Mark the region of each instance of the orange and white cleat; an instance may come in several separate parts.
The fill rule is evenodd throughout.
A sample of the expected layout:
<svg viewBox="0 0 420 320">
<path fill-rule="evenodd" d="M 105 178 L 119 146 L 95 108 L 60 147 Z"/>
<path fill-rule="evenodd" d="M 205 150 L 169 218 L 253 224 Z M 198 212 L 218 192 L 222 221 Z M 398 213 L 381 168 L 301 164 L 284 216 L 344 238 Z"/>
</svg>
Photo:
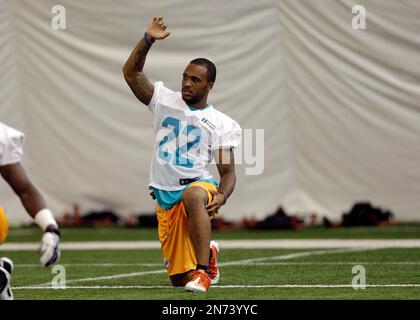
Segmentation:
<svg viewBox="0 0 420 320">
<path fill-rule="evenodd" d="M 217 264 L 217 260 L 220 250 L 220 245 L 219 243 L 215 241 L 211 241 L 210 244 L 211 256 L 209 264 L 210 277 L 211 281 L 211 285 L 213 285 L 218 284 L 220 276 L 220 272 Z"/>
<path fill-rule="evenodd" d="M 192 280 L 188 282 L 185 286 L 185 289 L 189 291 L 196 292 L 205 292 L 209 289 L 210 285 L 211 282 L 210 277 L 204 270 L 200 269 L 195 271 L 192 277 Z"/>
</svg>

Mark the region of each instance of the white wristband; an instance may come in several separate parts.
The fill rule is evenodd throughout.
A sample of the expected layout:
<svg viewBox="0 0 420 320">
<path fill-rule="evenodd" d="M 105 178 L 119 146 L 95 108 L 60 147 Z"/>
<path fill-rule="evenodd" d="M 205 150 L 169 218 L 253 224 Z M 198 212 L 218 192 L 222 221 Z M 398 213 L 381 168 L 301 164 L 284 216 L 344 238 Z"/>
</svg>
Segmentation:
<svg viewBox="0 0 420 320">
<path fill-rule="evenodd" d="M 58 225 L 52 213 L 49 209 L 42 209 L 35 215 L 34 219 L 35 221 L 44 232 L 46 230 L 48 226 L 53 225 L 58 228 Z"/>
</svg>

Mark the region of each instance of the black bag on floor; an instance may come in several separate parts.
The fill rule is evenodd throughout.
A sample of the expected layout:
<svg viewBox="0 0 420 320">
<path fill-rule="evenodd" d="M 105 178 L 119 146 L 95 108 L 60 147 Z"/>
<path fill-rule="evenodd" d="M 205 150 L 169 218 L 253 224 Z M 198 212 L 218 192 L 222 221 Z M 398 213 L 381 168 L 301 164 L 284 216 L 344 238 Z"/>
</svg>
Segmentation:
<svg viewBox="0 0 420 320">
<path fill-rule="evenodd" d="M 381 223 L 390 221 L 394 216 L 393 212 L 388 211 L 384 211 L 379 208 L 374 207 L 368 202 L 363 202 L 359 203 L 356 203 L 348 213 L 343 214 L 343 226 L 375 226 L 381 224 Z"/>
</svg>

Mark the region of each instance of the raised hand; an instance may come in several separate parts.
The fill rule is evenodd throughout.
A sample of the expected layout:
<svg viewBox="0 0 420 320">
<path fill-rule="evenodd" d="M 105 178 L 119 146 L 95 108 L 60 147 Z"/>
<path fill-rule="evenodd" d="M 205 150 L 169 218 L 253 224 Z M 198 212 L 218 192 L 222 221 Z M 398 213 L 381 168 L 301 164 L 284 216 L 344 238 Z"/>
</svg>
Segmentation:
<svg viewBox="0 0 420 320">
<path fill-rule="evenodd" d="M 150 41 L 151 40 L 152 41 L 156 39 L 159 40 L 164 39 L 170 35 L 170 32 L 166 31 L 167 26 L 166 28 L 165 22 L 163 17 L 154 17 L 150 24 L 149 25 L 147 30 L 146 33 Z"/>
</svg>

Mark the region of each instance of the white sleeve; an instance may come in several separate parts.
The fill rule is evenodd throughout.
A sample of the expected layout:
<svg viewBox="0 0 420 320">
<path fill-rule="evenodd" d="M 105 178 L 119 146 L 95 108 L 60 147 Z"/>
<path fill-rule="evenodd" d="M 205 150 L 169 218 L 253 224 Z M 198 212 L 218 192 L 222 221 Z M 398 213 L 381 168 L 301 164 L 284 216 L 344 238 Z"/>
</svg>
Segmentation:
<svg viewBox="0 0 420 320">
<path fill-rule="evenodd" d="M 0 166 L 4 166 L 6 165 L 13 164 L 21 162 L 23 155 L 23 147 L 25 140 L 25 135 L 21 132 L 9 127 L 6 127 L 2 135 L 2 141 L 0 142 L 1 146 L 0 161 Z"/>
<path fill-rule="evenodd" d="M 164 86 L 164 83 L 160 81 L 156 81 L 154 84 L 154 92 L 152 97 L 148 105 L 147 106 L 152 113 L 154 112 L 156 107 L 160 102 L 164 96 L 169 94 L 173 94 L 172 90 Z"/>
<path fill-rule="evenodd" d="M 160 90 L 160 89 L 163 85 L 163 83 L 161 82 L 155 82 L 154 85 L 154 90 L 153 95 L 148 105 L 147 106 L 151 112 L 153 112 L 156 105 L 159 100 Z"/>
<path fill-rule="evenodd" d="M 222 122 L 221 120 L 221 125 L 216 131 L 215 140 L 213 145 L 213 149 L 219 149 L 234 148 L 240 145 L 242 134 L 242 130 L 239 124 L 235 121 L 227 116 L 226 115 Z"/>
</svg>

